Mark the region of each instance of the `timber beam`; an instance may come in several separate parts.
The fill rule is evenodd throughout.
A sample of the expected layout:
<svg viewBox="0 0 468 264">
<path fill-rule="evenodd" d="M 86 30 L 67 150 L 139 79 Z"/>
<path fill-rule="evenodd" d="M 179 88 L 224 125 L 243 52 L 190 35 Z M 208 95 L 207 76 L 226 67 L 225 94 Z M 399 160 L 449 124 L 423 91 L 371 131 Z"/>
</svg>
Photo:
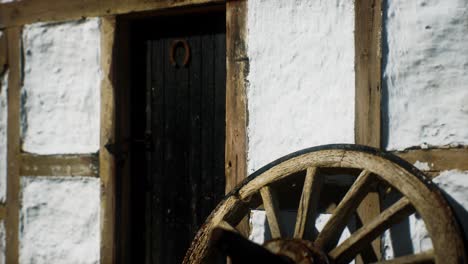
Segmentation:
<svg viewBox="0 0 468 264">
<path fill-rule="evenodd" d="M 357 0 L 355 3 L 355 98 L 355 143 L 370 146 L 377 148 L 381 148 L 381 55 L 382 9 L 382 0 Z M 372 192 L 366 196 L 357 209 L 358 215 L 363 224 L 367 224 L 380 213 L 380 199 L 378 193 Z M 357 259 L 356 263 L 364 263 L 373 261 L 373 257 L 381 255 L 381 243 L 379 239 L 375 239 L 372 243 L 372 247 L 367 247 Z"/>
<path fill-rule="evenodd" d="M 224 3 L 226 0 L 157 0 L 153 1 L 131 0 L 70 0 L 64 1 L 42 0 L 23 0 L 0 4 L 0 29 L 15 26 L 48 21 L 63 21 L 83 18 L 84 17 L 92 17 L 114 15 L 145 11 L 153 11 L 179 7 L 183 7 L 210 4 L 219 3 Z"/>
<path fill-rule="evenodd" d="M 392 153 L 409 162 L 409 163 L 414 164 L 418 161 L 423 163 L 427 163 L 429 169 L 423 169 L 421 170 L 431 177 L 436 177 L 442 171 L 449 170 L 453 170 L 468 171 L 468 148 L 435 148 L 431 149 L 414 149 L 402 151 L 396 151 L 392 152 Z"/>
<path fill-rule="evenodd" d="M 35 155 L 27 153 L 22 153 L 21 156 L 20 171 L 20 175 L 25 176 L 79 176 L 98 177 L 99 173 L 98 156 L 95 154 L 73 155 Z"/>
</svg>

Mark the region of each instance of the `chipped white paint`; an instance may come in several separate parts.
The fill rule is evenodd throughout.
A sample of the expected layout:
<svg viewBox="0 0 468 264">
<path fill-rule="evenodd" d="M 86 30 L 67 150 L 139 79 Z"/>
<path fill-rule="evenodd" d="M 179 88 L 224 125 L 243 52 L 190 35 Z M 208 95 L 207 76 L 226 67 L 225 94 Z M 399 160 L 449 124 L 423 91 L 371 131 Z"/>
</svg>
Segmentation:
<svg viewBox="0 0 468 264">
<path fill-rule="evenodd" d="M 0 221 L 0 264 L 4 264 L 6 263 L 5 259 L 6 243 L 6 232 L 4 224 L 4 220 Z"/>
<path fill-rule="evenodd" d="M 100 63 L 100 38 L 99 19 L 88 19 L 70 22 L 51 24 L 38 23 L 26 26 L 23 31 L 23 40 L 25 61 L 24 72 L 24 85 L 22 89 L 22 129 L 23 151 L 41 154 L 74 153 L 82 153 L 97 152 L 99 145 L 99 135 L 100 109 L 99 105 L 101 76 Z"/>
<path fill-rule="evenodd" d="M 0 201 L 1 203 L 5 202 L 6 196 L 7 172 L 7 120 L 8 106 L 7 102 L 8 84 L 8 71 L 2 76 L 0 76 Z"/>
<path fill-rule="evenodd" d="M 289 1 L 279 0 L 257 0 L 248 2 L 248 54 L 250 62 L 250 71 L 248 75 L 249 86 L 247 91 L 248 103 L 248 172 L 250 173 L 271 161 L 291 152 L 307 147 L 329 143 L 353 143 L 354 139 L 354 1 L 350 0 L 325 1 L 305 0 Z"/>
<path fill-rule="evenodd" d="M 19 235 L 20 243 L 20 263 L 99 263 L 100 235 L 99 228 L 100 184 L 99 179 L 88 177 L 21 177 L 21 190 L 20 229 Z"/>
<path fill-rule="evenodd" d="M 420 162 L 418 159 L 413 165 L 420 170 L 424 171 L 428 171 L 430 170 L 432 165 L 431 165 L 427 162 Z"/>
<path fill-rule="evenodd" d="M 424 0 L 418 1 L 394 0 L 388 2 L 388 8 L 384 14 L 385 27 L 384 47 L 388 47 L 388 52 L 384 57 L 385 66 L 383 76 L 387 94 L 384 98 L 388 103 L 388 109 L 384 109 L 388 118 L 388 142 L 386 148 L 390 150 L 400 150 L 414 146 L 468 145 L 468 26 L 468 0 Z"/>
</svg>

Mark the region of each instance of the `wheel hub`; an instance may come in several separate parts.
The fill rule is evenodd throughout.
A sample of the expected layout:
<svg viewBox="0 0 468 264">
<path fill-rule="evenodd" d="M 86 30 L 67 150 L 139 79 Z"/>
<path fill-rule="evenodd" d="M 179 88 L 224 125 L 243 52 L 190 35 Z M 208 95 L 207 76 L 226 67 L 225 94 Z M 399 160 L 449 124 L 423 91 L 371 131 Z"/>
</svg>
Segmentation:
<svg viewBox="0 0 468 264">
<path fill-rule="evenodd" d="M 265 242 L 263 246 L 273 253 L 277 255 L 284 256 L 291 260 L 293 263 L 308 264 L 328 264 L 330 263 L 327 257 L 327 255 L 318 248 L 311 242 L 306 240 L 296 239 L 273 239 Z"/>
</svg>

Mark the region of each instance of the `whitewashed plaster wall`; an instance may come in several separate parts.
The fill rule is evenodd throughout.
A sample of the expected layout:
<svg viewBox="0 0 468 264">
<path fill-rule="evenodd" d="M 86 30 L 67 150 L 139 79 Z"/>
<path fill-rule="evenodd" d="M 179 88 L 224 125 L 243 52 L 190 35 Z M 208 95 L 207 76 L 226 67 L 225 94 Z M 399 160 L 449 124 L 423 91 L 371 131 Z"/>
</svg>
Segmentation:
<svg viewBox="0 0 468 264">
<path fill-rule="evenodd" d="M 350 0 L 325 1 L 309 0 L 286 1 L 281 0 L 248 0 L 247 35 L 250 68 L 247 93 L 248 103 L 248 174 L 266 164 L 286 154 L 308 147 L 330 143 L 354 143 L 354 1 Z"/>
<path fill-rule="evenodd" d="M 99 263 L 100 255 L 99 209 L 100 183 L 98 178 L 86 177 L 55 177 L 21 177 L 21 189 L 22 187 L 20 218 L 20 263 Z"/>
<path fill-rule="evenodd" d="M 22 89 L 22 138 L 24 151 L 38 154 L 83 153 L 95 152 L 99 149 L 100 95 L 101 72 L 100 65 L 100 20 L 96 18 L 55 24 L 39 23 L 25 26 L 23 33 L 24 61 L 24 85 Z"/>
<path fill-rule="evenodd" d="M 414 147 L 468 146 L 468 4 L 468 0 L 422 0 L 418 1 L 388 0 L 384 8 L 383 59 L 384 63 L 383 82 L 383 104 L 385 145 L 387 150 L 402 150 Z M 384 237 L 385 257 L 422 251 L 432 246 L 421 220 L 413 215 L 399 233 L 395 230 Z M 441 189 L 457 215 L 467 238 L 468 231 L 468 173 L 452 170 L 443 172 L 434 180 Z M 400 242 L 396 250 L 391 242 L 391 235 L 400 236 L 402 231 L 410 235 L 409 243 L 403 246 Z M 427 169 L 432 165 L 418 161 L 415 165 L 421 169 Z"/>
<path fill-rule="evenodd" d="M 21 91 L 21 108 L 22 150 L 39 155 L 58 154 L 95 153 L 99 148 L 100 116 L 100 91 L 101 79 L 100 56 L 100 20 L 95 18 L 61 23 L 39 23 L 25 26 L 23 32 L 24 74 L 24 84 Z M 100 223 L 99 219 L 100 207 L 100 179 L 88 177 L 71 177 L 67 175 L 61 177 L 49 176 L 31 177 L 23 174 L 21 178 L 20 233 L 20 263 L 98 263 L 100 259 Z"/>
<path fill-rule="evenodd" d="M 423 0 L 417 1 L 395 0 L 389 0 L 384 12 L 384 72 L 383 76 L 384 84 L 384 117 L 386 117 L 386 149 L 391 150 L 400 150 L 416 146 L 468 145 L 468 10 L 468 0 Z"/>
<path fill-rule="evenodd" d="M 7 103 L 8 83 L 7 72 L 2 75 L 4 76 L 0 75 L 0 203 L 4 203 L 6 199 L 6 194 L 7 172 L 7 115 L 8 107 Z"/>
</svg>

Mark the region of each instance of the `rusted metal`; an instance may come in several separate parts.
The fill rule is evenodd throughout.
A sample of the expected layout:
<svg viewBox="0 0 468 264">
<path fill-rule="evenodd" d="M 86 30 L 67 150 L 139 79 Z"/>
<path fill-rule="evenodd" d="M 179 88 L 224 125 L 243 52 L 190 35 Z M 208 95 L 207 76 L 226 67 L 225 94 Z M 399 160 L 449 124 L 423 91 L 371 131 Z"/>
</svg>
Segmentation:
<svg viewBox="0 0 468 264">
<path fill-rule="evenodd" d="M 221 258 L 229 257 L 232 264 L 253 263 L 287 264 L 295 263 L 286 255 L 282 255 L 274 254 L 264 247 L 248 240 L 238 233 L 232 232 L 222 228 L 215 228 L 212 233 L 211 240 L 212 246 L 218 253 L 216 257 Z"/>
<path fill-rule="evenodd" d="M 257 244 L 237 233 L 223 228 L 215 228 L 212 233 L 210 242 L 212 246 L 216 251 L 218 258 L 222 258 L 229 257 L 232 264 L 241 263 L 273 263 L 284 264 L 288 263 L 311 264 L 328 264 L 330 263 L 325 253 L 323 252 L 310 241 L 298 239 L 275 239 L 267 241 L 263 246 Z"/>
<path fill-rule="evenodd" d="M 298 239 L 287 239 L 281 238 L 268 241 L 264 244 L 264 247 L 273 253 L 279 256 L 283 256 L 289 258 L 293 263 L 306 264 L 328 264 L 330 263 L 325 253 L 323 252 L 310 241 Z"/>
<path fill-rule="evenodd" d="M 170 62 L 173 67 L 177 66 L 177 63 L 175 59 L 175 51 L 178 46 L 182 45 L 182 46 L 184 49 L 184 57 L 182 62 L 182 66 L 187 66 L 188 63 L 190 58 L 190 48 L 187 41 L 182 39 L 177 39 L 173 41 L 170 48 Z"/>
</svg>

